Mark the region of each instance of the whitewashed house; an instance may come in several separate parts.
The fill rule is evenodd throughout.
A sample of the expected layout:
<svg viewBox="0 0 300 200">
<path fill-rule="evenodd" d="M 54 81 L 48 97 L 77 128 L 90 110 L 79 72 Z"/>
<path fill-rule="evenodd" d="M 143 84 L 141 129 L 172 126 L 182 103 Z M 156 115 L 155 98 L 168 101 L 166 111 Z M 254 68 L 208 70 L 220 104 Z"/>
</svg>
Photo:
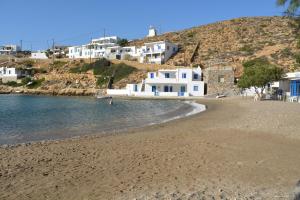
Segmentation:
<svg viewBox="0 0 300 200">
<path fill-rule="evenodd" d="M 160 70 L 157 72 L 149 72 L 147 77 L 142 83 L 136 84 L 128 84 L 126 88 L 119 90 L 111 89 L 107 90 L 107 95 L 115 95 L 138 96 L 146 96 L 150 97 L 152 96 L 169 97 L 173 97 L 204 96 L 204 83 L 202 79 L 202 71 L 200 67 L 196 68 L 189 68 L 167 69 Z"/>
<path fill-rule="evenodd" d="M 0 78 L 2 82 L 2 83 L 6 83 L 10 81 L 17 81 L 17 79 L 25 76 L 25 74 L 24 70 L 19 69 L 15 68 L 5 67 L 0 67 Z"/>
<path fill-rule="evenodd" d="M 139 55 L 138 50 L 135 46 L 130 46 L 124 47 L 118 46 L 115 46 L 111 47 L 107 47 L 106 51 L 105 52 L 104 57 L 108 59 L 116 59 L 120 60 L 131 59 L 139 59 Z"/>
<path fill-rule="evenodd" d="M 101 58 L 105 56 L 106 50 L 109 47 L 117 46 L 117 44 L 120 39 L 119 37 L 115 36 L 112 36 L 108 37 L 102 37 L 97 39 L 93 39 L 89 44 L 79 46 L 75 46 L 69 47 L 69 51 L 68 56 L 70 58 L 76 59 L 81 58 Z"/>
<path fill-rule="evenodd" d="M 176 54 L 178 50 L 178 46 L 177 45 L 167 41 L 159 41 L 157 42 L 145 43 L 141 48 L 140 62 L 143 63 L 162 64 L 164 64 L 172 55 Z"/>
<path fill-rule="evenodd" d="M 69 52 L 67 56 L 72 59 L 91 58 L 99 58 L 116 59 L 123 60 L 128 58 L 137 60 L 141 63 L 163 64 L 172 56 L 177 53 L 178 49 L 177 45 L 167 41 L 160 41 L 156 42 L 146 43 L 141 47 L 132 46 L 122 47 L 118 45 L 120 38 L 116 36 L 109 37 L 102 37 L 98 39 L 94 39 L 88 44 L 76 46 L 69 47 Z M 148 31 L 150 35 L 156 34 L 153 28 Z"/>
<path fill-rule="evenodd" d="M 17 45 L 13 45 L 11 43 L 10 45 L 6 45 L 0 46 L 0 55 L 13 55 L 20 51 L 21 51 L 21 47 Z"/>
<path fill-rule="evenodd" d="M 32 52 L 31 55 L 31 57 L 29 58 L 34 59 L 38 59 L 36 60 L 43 59 L 48 59 L 48 58 L 45 52 Z"/>
</svg>

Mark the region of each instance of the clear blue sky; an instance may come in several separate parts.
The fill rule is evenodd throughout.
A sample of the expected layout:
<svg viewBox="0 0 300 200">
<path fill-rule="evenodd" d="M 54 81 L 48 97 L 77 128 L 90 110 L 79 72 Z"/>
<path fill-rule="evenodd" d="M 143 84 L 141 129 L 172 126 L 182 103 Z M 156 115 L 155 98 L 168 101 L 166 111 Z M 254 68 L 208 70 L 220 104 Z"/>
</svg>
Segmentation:
<svg viewBox="0 0 300 200">
<path fill-rule="evenodd" d="M 106 28 L 106 35 L 117 35 L 121 37 L 131 39 L 144 37 L 147 33 L 148 25 L 153 25 L 165 32 L 174 31 L 218 21 L 245 16 L 267 16 L 282 15 L 283 9 L 276 6 L 275 0 L 153 0 L 149 1 L 143 0 L 68 0 L 0 0 L 1 19 L 0 38 L 0 44 L 13 43 L 18 43 L 22 38 L 24 49 L 30 49 L 31 43 L 34 50 L 48 48 L 53 37 L 58 43 L 70 45 L 82 44 L 88 41 L 92 37 L 99 37 L 103 35 L 103 29 Z"/>
</svg>

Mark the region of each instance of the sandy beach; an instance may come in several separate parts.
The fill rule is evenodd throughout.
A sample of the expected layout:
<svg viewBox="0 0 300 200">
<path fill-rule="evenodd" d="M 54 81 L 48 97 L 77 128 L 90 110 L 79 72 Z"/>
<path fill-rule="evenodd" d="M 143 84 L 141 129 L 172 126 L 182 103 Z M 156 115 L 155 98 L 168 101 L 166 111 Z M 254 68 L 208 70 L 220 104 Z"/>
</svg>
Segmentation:
<svg viewBox="0 0 300 200">
<path fill-rule="evenodd" d="M 300 178 L 300 104 L 268 101 L 256 102 L 243 99 L 222 99 L 220 100 L 199 100 L 198 102 L 207 105 L 207 111 L 196 115 L 162 124 L 129 131 L 125 133 L 114 135 L 86 137 L 49 142 L 42 142 L 29 145 L 21 145 L 14 147 L 0 147 L 0 199 L 6 200 L 27 199 L 61 199 L 74 200 L 115 199 L 290 199 Z"/>
</svg>

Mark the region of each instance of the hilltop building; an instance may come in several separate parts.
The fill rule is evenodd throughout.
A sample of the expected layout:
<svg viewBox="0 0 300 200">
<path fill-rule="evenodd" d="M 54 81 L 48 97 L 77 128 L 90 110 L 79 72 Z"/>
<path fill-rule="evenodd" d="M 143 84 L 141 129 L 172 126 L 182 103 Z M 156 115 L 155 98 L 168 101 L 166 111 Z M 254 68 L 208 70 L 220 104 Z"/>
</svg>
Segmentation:
<svg viewBox="0 0 300 200">
<path fill-rule="evenodd" d="M 122 47 L 117 44 L 120 38 L 116 36 L 110 37 L 104 37 L 97 39 L 93 39 L 91 43 L 85 45 L 69 47 L 69 51 L 68 56 L 70 59 L 93 58 L 105 58 L 109 59 L 130 60 L 136 60 L 142 63 L 162 64 L 166 62 L 171 56 L 177 53 L 178 49 L 177 45 L 167 41 L 161 41 L 149 43 L 146 43 L 141 47 L 132 46 Z"/>
<path fill-rule="evenodd" d="M 127 84 L 126 89 L 108 89 L 107 92 L 108 95 L 138 96 L 150 96 L 169 97 L 173 97 L 204 96 L 204 83 L 202 80 L 202 71 L 200 67 L 196 68 L 189 68 L 167 69 L 160 70 L 157 72 L 149 72 L 147 77 L 142 83 L 136 84 Z"/>
<path fill-rule="evenodd" d="M 116 36 L 113 36 L 109 37 L 102 37 L 97 39 L 93 39 L 89 44 L 79 46 L 75 46 L 69 47 L 69 51 L 68 56 L 70 58 L 98 58 L 105 57 L 105 53 L 107 48 L 110 47 L 118 46 L 118 44 L 117 44 L 120 39 L 120 38 Z"/>
<path fill-rule="evenodd" d="M 157 36 L 157 29 L 156 31 L 155 27 L 151 26 L 150 25 L 149 30 L 147 37 L 153 37 Z"/>
<path fill-rule="evenodd" d="M 33 52 L 31 53 L 31 57 L 29 58 L 33 59 L 37 59 L 40 60 L 44 59 L 48 59 L 48 58 L 45 52 L 41 52 L 39 51 L 37 52 Z"/>
<path fill-rule="evenodd" d="M 21 47 L 17 45 L 9 44 L 10 45 L 6 45 L 0 46 L 0 55 L 14 55 L 18 52 L 21 51 Z"/>
</svg>

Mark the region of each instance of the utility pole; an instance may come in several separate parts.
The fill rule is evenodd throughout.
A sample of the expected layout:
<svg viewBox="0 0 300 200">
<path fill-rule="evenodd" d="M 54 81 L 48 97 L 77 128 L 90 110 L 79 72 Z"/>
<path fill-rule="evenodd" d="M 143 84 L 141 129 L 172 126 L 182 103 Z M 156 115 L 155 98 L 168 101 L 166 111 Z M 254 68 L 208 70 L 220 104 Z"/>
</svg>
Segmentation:
<svg viewBox="0 0 300 200">
<path fill-rule="evenodd" d="M 54 47 L 55 43 L 54 39 L 52 39 L 52 62 L 54 63 L 55 58 L 54 51 Z"/>
<path fill-rule="evenodd" d="M 21 39 L 20 41 L 20 51 L 22 51 L 22 45 L 23 41 Z"/>
<path fill-rule="evenodd" d="M 104 39 L 106 36 L 106 29 L 104 27 Z"/>
</svg>

